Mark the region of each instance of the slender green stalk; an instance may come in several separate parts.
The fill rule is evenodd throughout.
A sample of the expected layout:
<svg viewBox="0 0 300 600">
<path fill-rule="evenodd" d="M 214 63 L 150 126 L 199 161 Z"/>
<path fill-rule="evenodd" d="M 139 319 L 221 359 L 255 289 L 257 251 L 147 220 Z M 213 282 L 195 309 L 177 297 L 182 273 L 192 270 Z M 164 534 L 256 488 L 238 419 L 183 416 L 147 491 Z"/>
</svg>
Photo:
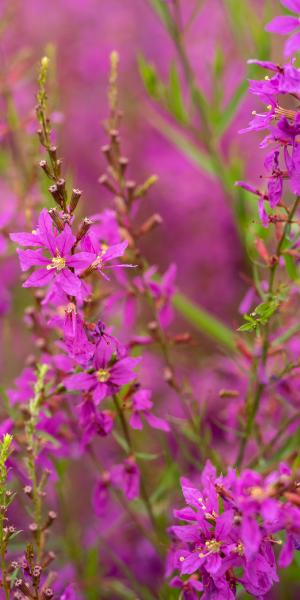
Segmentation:
<svg viewBox="0 0 300 600">
<path fill-rule="evenodd" d="M 262 351 L 260 359 L 256 357 L 253 361 L 251 373 L 251 378 L 255 383 L 254 393 L 253 398 L 249 393 L 247 400 L 247 412 L 248 412 L 245 430 L 244 434 L 242 438 L 235 466 L 240 467 L 243 461 L 247 444 L 250 439 L 263 392 L 267 384 L 258 381 L 259 377 L 258 369 L 260 362 L 264 368 L 266 366 L 270 342 L 269 335 L 270 323 L 268 322 L 264 328 L 262 342 Z M 300 201 L 300 197 L 296 197 L 287 221 L 284 227 L 282 235 L 278 243 L 274 260 L 270 268 L 269 277 L 269 281 L 267 299 L 271 300 L 273 294 L 276 274 L 285 240 L 292 220 L 297 210 Z"/>
<path fill-rule="evenodd" d="M 120 405 L 118 397 L 114 394 L 113 399 L 114 403 L 126 441 L 131 455 L 135 458 L 136 462 L 138 462 L 131 438 L 128 426 L 124 414 Z M 143 479 L 141 472 L 141 495 L 147 511 L 150 521 L 152 524 L 154 531 L 157 531 L 157 525 L 150 500 Z"/>
<path fill-rule="evenodd" d="M 45 377 L 48 370 L 48 365 L 38 365 L 37 370 L 37 380 L 34 389 L 34 396 L 29 402 L 29 411 L 30 417 L 26 423 L 25 430 L 27 449 L 27 458 L 26 462 L 28 473 L 32 486 L 33 512 L 34 522 L 36 527 L 35 536 L 37 551 L 37 559 L 39 563 L 42 557 L 44 546 L 44 541 L 42 505 L 42 494 L 46 479 L 43 475 L 39 478 L 36 465 L 38 455 L 40 448 L 40 440 L 36 433 L 36 429 L 40 407 L 41 403 L 43 399 L 45 383 Z"/>
<path fill-rule="evenodd" d="M 6 492 L 7 471 L 6 462 L 10 454 L 10 449 L 12 440 L 12 436 L 6 433 L 0 443 L 0 547 L 1 563 L 2 587 L 4 592 L 5 600 L 10 600 L 10 585 L 8 577 L 8 567 L 6 557 L 8 541 L 8 537 L 5 532 L 6 514 L 8 506 L 8 498 Z"/>
</svg>

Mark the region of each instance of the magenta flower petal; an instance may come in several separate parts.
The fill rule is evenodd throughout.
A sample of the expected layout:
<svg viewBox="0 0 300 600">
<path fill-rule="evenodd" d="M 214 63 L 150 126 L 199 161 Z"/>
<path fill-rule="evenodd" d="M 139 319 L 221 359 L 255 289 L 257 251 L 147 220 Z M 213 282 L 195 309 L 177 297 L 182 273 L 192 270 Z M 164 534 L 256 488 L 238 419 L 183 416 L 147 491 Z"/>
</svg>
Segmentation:
<svg viewBox="0 0 300 600">
<path fill-rule="evenodd" d="M 190 543 L 188 542 L 200 543 L 200 533 L 194 525 L 182 525 L 178 526 L 173 526 L 172 529 L 172 533 L 174 533 L 178 539 L 185 542 Z"/>
<path fill-rule="evenodd" d="M 75 391 L 81 390 L 84 391 L 88 391 L 94 384 L 95 379 L 92 375 L 85 373 L 79 373 L 66 377 L 64 380 L 64 384 L 68 390 Z"/>
<path fill-rule="evenodd" d="M 24 250 L 16 249 L 19 257 L 21 269 L 23 271 L 25 271 L 32 267 L 32 266 L 43 265 L 47 266 L 51 261 L 46 257 L 44 255 L 42 250 Z"/>
<path fill-rule="evenodd" d="M 290 16 L 277 16 L 269 23 L 265 26 L 266 31 L 283 35 L 290 33 L 296 28 L 299 27 L 299 21 L 296 17 Z"/>
<path fill-rule="evenodd" d="M 124 241 L 124 242 L 110 246 L 103 255 L 102 258 L 103 262 L 106 262 L 113 259 L 118 257 L 123 256 L 124 252 L 128 245 L 128 241 Z"/>
<path fill-rule="evenodd" d="M 144 414 L 145 419 L 151 427 L 160 430 L 167 432 L 170 431 L 170 427 L 168 423 L 163 419 L 160 418 L 150 413 L 146 412 Z"/>
<path fill-rule="evenodd" d="M 38 222 L 38 231 L 41 238 L 44 239 L 45 244 L 48 248 L 54 257 L 56 250 L 56 239 L 53 233 L 53 223 L 51 218 L 47 210 L 43 209 L 40 214 Z"/>
<path fill-rule="evenodd" d="M 298 13 L 300 14 L 300 0 L 280 0 L 282 5 L 284 6 L 293 12 Z"/>
<path fill-rule="evenodd" d="M 182 564 L 181 570 L 181 574 L 191 574 L 198 570 L 198 569 L 203 562 L 203 558 L 199 558 L 199 552 L 194 552 L 187 556 Z"/>
<path fill-rule="evenodd" d="M 99 405 L 99 404 L 108 394 L 108 388 L 107 384 L 103 383 L 97 383 L 97 384 L 94 390 L 93 391 L 93 400 L 94 398 L 95 405 Z"/>
<path fill-rule="evenodd" d="M 287 56 L 288 57 L 292 55 L 297 51 L 299 50 L 300 46 L 300 32 L 297 32 L 288 39 L 285 45 L 285 52 L 284 50 L 285 56 Z"/>
<path fill-rule="evenodd" d="M 66 259 L 66 262 L 68 266 L 79 270 L 82 270 L 86 268 L 91 265 L 91 264 L 95 258 L 93 254 L 88 252 L 79 252 L 75 254 L 70 256 Z"/>
<path fill-rule="evenodd" d="M 76 238 L 72 232 L 71 227 L 67 224 L 66 223 L 64 230 L 57 236 L 56 241 L 56 247 L 58 250 L 60 255 L 62 256 L 66 256 L 70 254 L 76 240 Z"/>
<path fill-rule="evenodd" d="M 35 271 L 34 271 L 27 280 L 23 283 L 23 287 L 27 288 L 28 287 L 38 287 L 47 285 L 53 280 L 55 275 L 53 271 L 44 269 L 39 269 Z"/>
<path fill-rule="evenodd" d="M 79 293 L 81 285 L 80 279 L 73 273 L 68 269 L 65 268 L 57 274 L 56 280 L 57 284 L 61 286 L 61 287 L 68 295 L 75 296 Z"/>
<path fill-rule="evenodd" d="M 129 419 L 129 423 L 132 428 L 137 430 L 141 430 L 143 429 L 143 425 L 142 420 L 139 413 L 137 412 L 133 412 L 130 417 Z"/>
<path fill-rule="evenodd" d="M 25 247 L 28 246 L 36 247 L 34 246 L 40 246 L 42 243 L 41 239 L 39 235 L 27 232 L 22 232 L 18 233 L 11 233 L 9 237 L 13 241 Z"/>
<path fill-rule="evenodd" d="M 279 557 L 279 566 L 282 568 L 287 568 L 291 563 L 293 559 L 294 553 L 294 547 L 293 540 L 291 535 L 287 535 L 287 537 L 286 541 L 281 550 Z"/>
</svg>

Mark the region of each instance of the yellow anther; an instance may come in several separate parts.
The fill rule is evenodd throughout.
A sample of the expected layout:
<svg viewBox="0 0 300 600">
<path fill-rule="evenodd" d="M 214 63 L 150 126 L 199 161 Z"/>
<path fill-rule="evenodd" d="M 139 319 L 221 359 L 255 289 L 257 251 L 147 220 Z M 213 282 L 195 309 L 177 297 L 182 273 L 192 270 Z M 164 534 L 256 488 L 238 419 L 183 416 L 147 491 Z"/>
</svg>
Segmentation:
<svg viewBox="0 0 300 600">
<path fill-rule="evenodd" d="M 186 559 L 185 558 L 184 556 L 180 556 L 179 559 L 180 562 L 182 562 Z"/>
<path fill-rule="evenodd" d="M 265 493 L 263 489 L 261 487 L 257 486 L 253 486 L 250 490 L 250 492 L 251 496 L 255 499 L 260 500 L 264 499 L 265 495 Z"/>
<path fill-rule="evenodd" d="M 242 556 L 244 553 L 244 547 L 242 543 L 240 543 L 242 542 L 238 543 L 234 551 L 236 553 L 240 556 Z"/>
<path fill-rule="evenodd" d="M 104 383 L 108 381 L 110 375 L 108 370 L 103 369 L 99 369 L 96 373 L 97 380 L 101 383 Z"/>
<path fill-rule="evenodd" d="M 214 553 L 218 553 L 220 549 L 221 544 L 222 543 L 214 539 L 213 539 L 211 540 L 206 541 L 205 545 L 209 551 L 210 552 Z"/>
<path fill-rule="evenodd" d="M 66 266 L 66 261 L 64 257 L 59 256 L 55 256 L 54 258 L 53 256 L 51 263 L 46 266 L 47 270 L 55 269 L 58 271 L 59 271 L 63 270 Z"/>
</svg>

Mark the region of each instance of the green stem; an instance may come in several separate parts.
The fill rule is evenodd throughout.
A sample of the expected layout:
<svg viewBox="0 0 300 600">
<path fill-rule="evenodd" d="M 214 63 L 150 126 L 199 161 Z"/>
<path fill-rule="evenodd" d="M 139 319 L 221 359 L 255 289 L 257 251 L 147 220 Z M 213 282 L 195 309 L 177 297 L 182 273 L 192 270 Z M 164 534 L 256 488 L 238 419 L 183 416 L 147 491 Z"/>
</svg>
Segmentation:
<svg viewBox="0 0 300 600">
<path fill-rule="evenodd" d="M 121 407 L 119 401 L 118 397 L 114 394 L 113 399 L 114 403 L 120 422 L 128 447 L 130 452 L 138 463 L 136 456 L 133 446 L 128 426 Z M 157 525 L 150 500 L 148 496 L 146 488 L 143 479 L 141 472 L 141 496 L 145 505 L 149 518 L 155 532 L 157 532 Z"/>
<path fill-rule="evenodd" d="M 258 371 L 259 361 L 256 357 L 253 362 L 252 371 L 252 377 L 256 382 L 253 400 L 248 397 L 248 415 L 244 434 L 242 438 L 235 466 L 240 467 L 243 461 L 247 444 L 251 436 L 256 417 L 259 407 L 262 394 L 267 384 L 261 382 L 257 382 L 258 378 Z M 300 197 L 296 197 L 287 221 L 284 227 L 282 235 L 278 243 L 275 255 L 276 259 L 270 268 L 269 279 L 268 292 L 267 296 L 268 300 L 272 299 L 274 288 L 276 274 L 285 240 L 292 220 L 299 205 Z M 268 322 L 264 329 L 262 344 L 261 363 L 264 368 L 266 366 L 269 347 L 269 333 L 270 323 Z"/>
</svg>

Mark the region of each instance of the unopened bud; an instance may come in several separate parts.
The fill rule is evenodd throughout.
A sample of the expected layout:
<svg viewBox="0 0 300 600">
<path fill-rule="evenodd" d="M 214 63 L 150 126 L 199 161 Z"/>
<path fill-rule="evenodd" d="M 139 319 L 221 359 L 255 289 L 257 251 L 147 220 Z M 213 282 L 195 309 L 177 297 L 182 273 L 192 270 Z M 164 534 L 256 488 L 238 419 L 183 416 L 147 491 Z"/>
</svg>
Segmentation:
<svg viewBox="0 0 300 600">
<path fill-rule="evenodd" d="M 48 150 L 52 160 L 56 162 L 57 160 L 57 147 L 55 145 L 51 145 Z"/>
<path fill-rule="evenodd" d="M 148 233 L 159 225 L 161 225 L 163 221 L 161 216 L 157 213 L 155 213 L 145 221 L 142 225 L 139 230 L 138 235 L 142 236 Z"/>
<path fill-rule="evenodd" d="M 37 132 L 37 134 L 39 138 L 41 145 L 45 146 L 45 140 L 42 129 L 38 129 Z"/>
<path fill-rule="evenodd" d="M 103 146 L 102 145 L 101 150 L 105 157 L 108 163 L 111 164 L 111 149 L 109 145 L 107 144 Z"/>
<path fill-rule="evenodd" d="M 141 197 L 146 194 L 147 191 L 157 182 L 158 178 L 156 175 L 152 175 L 141 185 L 136 189 L 135 193 L 135 197 L 137 198 Z"/>
<path fill-rule="evenodd" d="M 59 232 L 62 232 L 64 229 L 64 222 L 59 214 L 58 210 L 56 208 L 52 208 L 48 211 L 49 213 L 49 214 L 57 228 Z"/>
<path fill-rule="evenodd" d="M 182 344 L 190 343 L 192 338 L 190 333 L 186 332 L 183 333 L 179 334 L 178 334 L 174 336 L 173 335 L 172 342 L 177 345 Z"/>
<path fill-rule="evenodd" d="M 56 161 L 56 165 L 57 175 L 60 176 L 61 172 L 61 167 L 63 162 L 62 159 L 57 159 Z"/>
<path fill-rule="evenodd" d="M 71 214 L 74 212 L 77 206 L 79 201 L 82 194 L 82 191 L 78 189 L 73 189 L 70 203 L 70 210 Z"/>
<path fill-rule="evenodd" d="M 65 185 L 65 180 L 62 178 L 61 178 L 57 180 L 56 185 L 61 197 L 64 210 L 66 210 L 66 205 L 67 195 Z"/>
<path fill-rule="evenodd" d="M 85 218 L 81 224 L 79 230 L 77 234 L 76 239 L 77 242 L 81 240 L 86 234 L 89 230 L 93 222 L 91 219 L 87 218 Z"/>
<path fill-rule="evenodd" d="M 35 580 L 36 579 L 40 578 L 42 570 L 42 567 L 39 565 L 35 565 L 32 571 L 32 576 Z"/>
<path fill-rule="evenodd" d="M 43 528 L 44 530 L 49 528 L 53 523 L 56 519 L 57 518 L 57 514 L 53 511 L 49 511 L 47 520 Z"/>
<path fill-rule="evenodd" d="M 136 183 L 137 182 L 129 180 L 131 181 L 127 181 L 126 185 L 128 200 L 129 204 L 130 203 L 134 200 L 136 187 Z"/>
<path fill-rule="evenodd" d="M 106 174 L 103 174 L 98 180 L 98 181 L 102 186 L 107 188 L 110 191 L 115 194 L 117 194 L 117 192 L 112 182 L 111 182 Z"/>
<path fill-rule="evenodd" d="M 29 529 L 33 535 L 36 535 L 38 531 L 38 527 L 37 523 L 32 523 L 29 525 Z"/>
<path fill-rule="evenodd" d="M 26 485 L 23 489 L 24 493 L 30 498 L 34 497 L 33 496 L 32 491 L 32 486 L 28 485 Z"/>
<path fill-rule="evenodd" d="M 54 552 L 50 551 L 49 551 L 47 555 L 43 558 L 42 567 L 45 569 L 55 558 L 56 557 Z"/>
<path fill-rule="evenodd" d="M 49 167 L 46 160 L 40 160 L 39 165 L 43 170 L 49 178 L 52 178 L 51 171 L 50 173 Z"/>
<path fill-rule="evenodd" d="M 118 163 L 119 161 L 120 171 L 123 176 L 127 168 L 129 162 L 128 158 L 124 157 L 120 157 Z"/>
<path fill-rule="evenodd" d="M 239 396 L 239 392 L 236 390 L 225 389 L 221 389 L 219 392 L 219 397 L 222 398 L 234 398 Z"/>
<path fill-rule="evenodd" d="M 64 209 L 61 195 L 56 184 L 52 184 L 48 189 L 55 201 L 63 210 L 63 207 Z"/>
</svg>

